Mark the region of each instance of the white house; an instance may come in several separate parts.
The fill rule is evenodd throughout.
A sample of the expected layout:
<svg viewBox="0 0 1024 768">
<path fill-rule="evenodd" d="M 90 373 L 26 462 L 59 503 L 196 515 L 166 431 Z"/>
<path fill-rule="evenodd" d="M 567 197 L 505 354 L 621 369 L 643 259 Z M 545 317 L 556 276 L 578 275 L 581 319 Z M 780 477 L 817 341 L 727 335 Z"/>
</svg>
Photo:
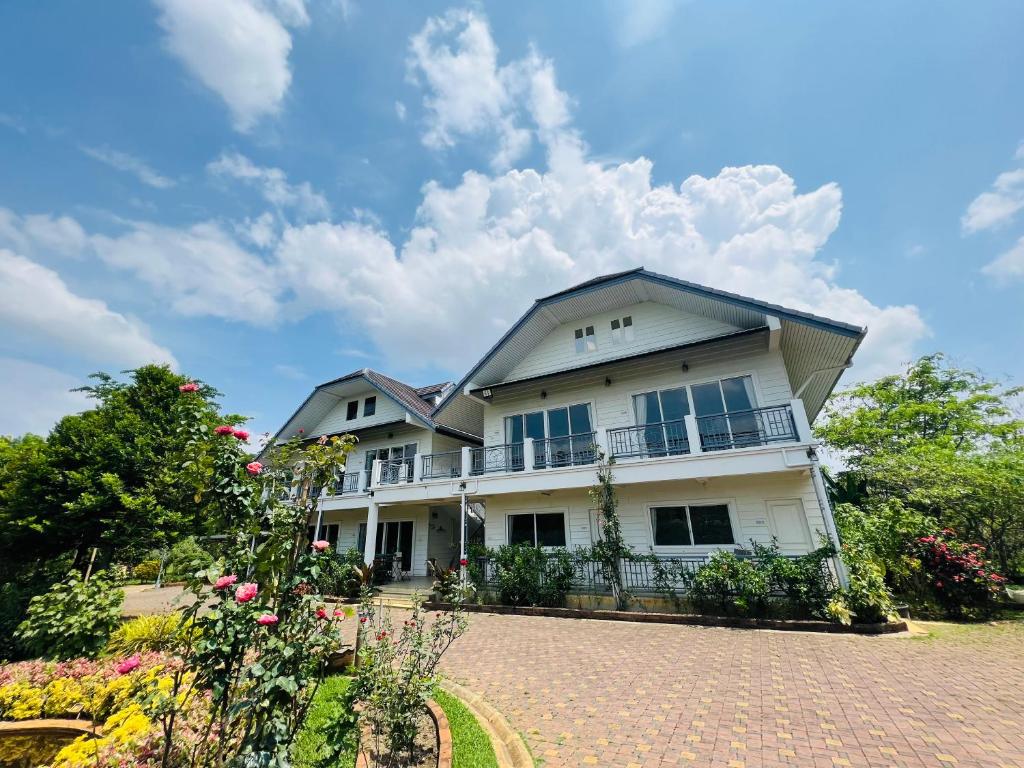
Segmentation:
<svg viewBox="0 0 1024 768">
<path fill-rule="evenodd" d="M 338 549 L 360 546 L 368 563 L 380 554 L 402 553 L 401 570 L 420 576 L 429 557 L 446 566 L 458 560 L 460 542 L 460 503 L 464 495 L 469 507 L 467 532 L 493 546 L 520 541 L 573 548 L 593 544 L 601 528 L 587 490 L 595 484 L 598 451 L 612 458 L 623 536 L 635 550 L 669 557 L 701 559 L 711 551 L 776 540 L 785 553 L 802 554 L 837 536 L 817 465 L 810 425 L 864 337 L 865 329 L 639 269 L 598 278 L 538 300 L 458 383 L 415 389 L 367 369 L 318 387 L 277 435 L 282 440 L 302 428 L 308 437 L 352 431 L 360 440 L 345 480 L 322 498 L 322 519 Z"/>
</svg>

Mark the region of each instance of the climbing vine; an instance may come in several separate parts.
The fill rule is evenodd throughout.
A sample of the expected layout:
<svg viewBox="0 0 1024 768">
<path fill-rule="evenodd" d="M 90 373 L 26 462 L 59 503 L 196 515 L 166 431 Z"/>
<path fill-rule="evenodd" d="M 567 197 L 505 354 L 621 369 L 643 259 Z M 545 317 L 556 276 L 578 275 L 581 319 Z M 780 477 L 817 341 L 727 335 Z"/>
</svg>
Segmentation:
<svg viewBox="0 0 1024 768">
<path fill-rule="evenodd" d="M 613 480 L 612 466 L 615 458 L 605 459 L 603 452 L 599 457 L 597 476 L 598 483 L 589 490 L 590 498 L 599 511 L 601 526 L 601 538 L 592 548 L 592 556 L 600 565 L 603 577 L 610 586 L 618 610 L 625 610 L 632 596 L 623 585 L 621 563 L 634 557 L 632 552 L 623 540 L 617 511 L 618 501 Z"/>
</svg>

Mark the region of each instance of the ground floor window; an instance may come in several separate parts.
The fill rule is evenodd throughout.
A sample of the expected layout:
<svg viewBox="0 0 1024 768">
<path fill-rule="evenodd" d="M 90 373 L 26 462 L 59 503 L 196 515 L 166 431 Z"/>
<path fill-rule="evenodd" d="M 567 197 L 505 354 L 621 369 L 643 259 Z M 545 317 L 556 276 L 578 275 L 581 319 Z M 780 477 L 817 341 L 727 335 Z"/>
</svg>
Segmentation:
<svg viewBox="0 0 1024 768">
<path fill-rule="evenodd" d="M 650 512 L 654 546 L 682 546 L 735 544 L 735 539 L 728 507 L 725 503 L 715 505 L 688 505 L 651 507 Z"/>
<path fill-rule="evenodd" d="M 507 516 L 508 532 L 508 544 L 526 543 L 534 546 L 547 547 L 565 547 L 566 543 L 564 512 L 555 513 L 537 513 L 511 514 Z"/>
<path fill-rule="evenodd" d="M 337 551 L 340 529 L 340 524 L 321 524 L 319 534 L 320 540 L 327 540 L 331 545 L 331 551 Z M 316 536 L 316 526 L 308 526 L 307 532 L 309 541 L 312 542 Z"/>
</svg>

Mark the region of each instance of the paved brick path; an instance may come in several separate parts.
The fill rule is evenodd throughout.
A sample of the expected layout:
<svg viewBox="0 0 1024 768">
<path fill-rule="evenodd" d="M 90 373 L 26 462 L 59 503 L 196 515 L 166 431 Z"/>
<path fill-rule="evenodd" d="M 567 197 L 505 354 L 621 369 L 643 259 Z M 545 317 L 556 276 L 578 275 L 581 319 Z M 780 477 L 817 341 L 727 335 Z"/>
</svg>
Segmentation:
<svg viewBox="0 0 1024 768">
<path fill-rule="evenodd" d="M 470 617 L 470 631 L 451 648 L 442 665 L 446 674 L 482 694 L 524 735 L 539 764 L 546 766 L 817 766 L 1024 766 L 1024 624 L 954 628 L 934 638 L 885 637 L 873 638 L 477 614 Z"/>
</svg>

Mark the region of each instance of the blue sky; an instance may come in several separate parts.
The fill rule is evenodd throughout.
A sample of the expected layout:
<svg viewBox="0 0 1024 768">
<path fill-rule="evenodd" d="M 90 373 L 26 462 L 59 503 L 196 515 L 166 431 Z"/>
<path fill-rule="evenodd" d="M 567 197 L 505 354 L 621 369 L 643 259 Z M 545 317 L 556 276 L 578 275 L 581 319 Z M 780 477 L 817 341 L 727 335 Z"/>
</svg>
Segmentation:
<svg viewBox="0 0 1024 768">
<path fill-rule="evenodd" d="M 850 380 L 893 370 L 916 354 L 942 349 L 960 363 L 1021 382 L 1024 280 L 1024 104 L 1020 97 L 1024 4 L 895 4 L 602 2 L 489 4 L 369 3 L 356 0 L 109 1 L 100 12 L 84 3 L 5 3 L 0 6 L 0 186 L 0 371 L 10 386 L 0 413 L 0 433 L 42 431 L 84 401 L 66 391 L 94 370 L 115 371 L 159 359 L 221 388 L 226 407 L 249 416 L 256 431 L 274 430 L 315 384 L 367 365 L 417 384 L 457 378 L 535 298 L 601 273 L 638 265 L 870 327 Z"/>
</svg>

